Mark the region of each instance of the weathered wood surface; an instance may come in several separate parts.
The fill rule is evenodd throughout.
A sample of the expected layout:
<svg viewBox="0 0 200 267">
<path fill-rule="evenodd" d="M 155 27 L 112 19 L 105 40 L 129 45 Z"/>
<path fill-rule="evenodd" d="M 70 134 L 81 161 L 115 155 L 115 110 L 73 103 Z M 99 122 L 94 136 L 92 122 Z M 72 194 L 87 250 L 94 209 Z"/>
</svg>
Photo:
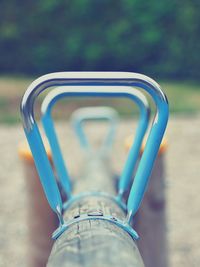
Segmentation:
<svg viewBox="0 0 200 267">
<path fill-rule="evenodd" d="M 97 157 L 90 155 L 92 156 L 86 156 L 85 159 L 85 163 L 80 172 L 80 176 L 75 179 L 74 183 L 73 194 L 78 194 L 82 192 L 101 191 L 108 193 L 112 195 L 115 195 L 116 190 L 114 184 L 113 175 L 112 171 L 110 167 L 110 162 L 109 158 L 106 158 L 102 160 Z"/>
<path fill-rule="evenodd" d="M 88 220 L 77 223 L 69 228 L 55 243 L 49 259 L 48 267 L 66 267 L 70 266 L 77 267 L 81 266 L 94 267 L 108 267 L 113 266 L 142 267 L 143 265 L 136 245 L 132 238 L 123 230 L 109 222 L 98 220 Z M 65 214 L 65 219 L 67 220 L 77 216 L 81 216 L 81 214 L 88 214 L 101 213 L 107 215 L 111 215 L 118 218 L 124 218 L 124 213 L 114 202 L 109 199 L 102 197 L 86 197 L 83 201 L 79 201 L 72 206 Z"/>
<path fill-rule="evenodd" d="M 143 265 L 141 258 L 136 245 L 132 238 L 123 230 L 108 221 L 96 220 L 91 220 L 79 222 L 70 227 L 55 243 L 48 262 L 48 267 L 81 267 L 108 267 L 112 266 L 135 267 L 142 267 Z M 66 221 L 75 217 L 87 214 L 87 215 L 96 214 L 110 215 L 124 220 L 125 215 L 121 208 L 112 200 L 108 198 L 99 196 L 89 196 L 91 197 L 86 197 L 76 202 L 65 212 L 64 217 Z M 87 175 L 78 180 L 79 184 L 75 185 L 75 192 L 80 192 L 78 188 L 90 190 L 94 188 L 105 191 L 114 193 L 114 182 L 105 168 L 100 164 L 91 161 L 87 168 L 83 173 Z"/>
</svg>

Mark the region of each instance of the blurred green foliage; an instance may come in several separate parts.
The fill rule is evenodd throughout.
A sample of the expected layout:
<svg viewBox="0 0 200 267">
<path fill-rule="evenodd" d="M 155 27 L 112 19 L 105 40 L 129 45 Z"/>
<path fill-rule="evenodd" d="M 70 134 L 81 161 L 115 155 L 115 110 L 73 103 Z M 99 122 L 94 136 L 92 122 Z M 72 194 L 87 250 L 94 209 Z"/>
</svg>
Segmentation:
<svg viewBox="0 0 200 267">
<path fill-rule="evenodd" d="M 199 71 L 200 67 L 200 18 L 199 14 L 200 6 L 200 0 L 151 0 L 147 1 L 135 0 L 45 0 L 41 1 L 35 0 L 0 0 L 0 73 L 41 74 L 54 71 L 73 70 L 120 70 L 141 72 L 154 77 L 183 79 L 200 79 Z"/>
</svg>

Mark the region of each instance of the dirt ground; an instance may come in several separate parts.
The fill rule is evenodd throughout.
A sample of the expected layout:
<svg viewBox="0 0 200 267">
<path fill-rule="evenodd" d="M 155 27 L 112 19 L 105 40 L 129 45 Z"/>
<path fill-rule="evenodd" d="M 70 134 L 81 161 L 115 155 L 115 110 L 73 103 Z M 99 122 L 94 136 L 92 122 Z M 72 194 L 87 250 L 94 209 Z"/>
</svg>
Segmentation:
<svg viewBox="0 0 200 267">
<path fill-rule="evenodd" d="M 200 163 L 200 116 L 190 117 L 171 117 L 166 134 L 169 146 L 166 155 L 167 213 L 170 267 L 200 267 L 200 195 L 199 197 L 200 183 L 199 169 Z M 27 259 L 30 252 L 27 247 L 27 236 L 26 213 L 27 209 L 26 202 L 28 196 L 26 193 L 26 180 L 23 173 L 23 168 L 18 156 L 18 149 L 19 143 L 26 139 L 20 125 L 18 126 L 0 126 L 0 146 L 1 150 L 0 171 L 0 254 L 0 267 L 7 267 L 14 266 L 27 267 Z M 74 174 L 78 173 L 81 160 L 78 144 L 68 124 L 66 127 L 59 125 L 58 131 L 64 145 L 65 156 L 69 166 L 70 172 Z M 119 127 L 115 144 L 113 161 L 116 171 L 120 171 L 125 158 L 124 139 L 131 133 L 135 127 L 135 122 L 127 121 L 122 121 Z M 102 130 L 99 129 L 94 132 L 100 134 Z"/>
</svg>

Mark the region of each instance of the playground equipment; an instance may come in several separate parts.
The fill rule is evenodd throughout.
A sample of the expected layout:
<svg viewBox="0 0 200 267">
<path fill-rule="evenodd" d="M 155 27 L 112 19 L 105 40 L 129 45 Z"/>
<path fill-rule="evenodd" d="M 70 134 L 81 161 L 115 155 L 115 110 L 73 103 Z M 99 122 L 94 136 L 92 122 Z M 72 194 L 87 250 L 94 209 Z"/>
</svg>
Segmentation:
<svg viewBox="0 0 200 267">
<path fill-rule="evenodd" d="M 99 190 L 111 194 L 115 194 L 115 191 L 113 185 L 116 175 L 113 171 L 111 165 L 111 157 L 112 147 L 114 142 L 119 118 L 118 119 L 118 114 L 114 109 L 110 107 L 105 107 L 100 106 L 96 107 L 90 107 L 80 108 L 74 111 L 71 117 L 70 121 L 82 149 L 84 160 L 79 170 L 81 174 L 80 179 L 77 179 L 80 175 L 77 175 L 76 179 L 77 183 L 79 183 L 79 180 L 85 177 L 91 177 L 91 181 L 90 184 L 85 186 L 82 184 L 79 192 L 90 191 L 95 191 Z M 101 133 L 97 132 L 93 133 L 91 140 L 86 133 L 87 127 L 92 124 L 92 126 L 97 125 L 101 125 L 101 130 L 103 122 L 106 127 L 106 133 Z M 91 142 L 92 139 L 94 142 L 94 135 L 101 138 L 97 144 Z M 103 176 L 103 182 L 101 181 Z"/>
<path fill-rule="evenodd" d="M 81 188 L 77 187 L 83 191 L 85 189 L 89 190 L 96 189 L 100 189 L 110 193 L 115 194 L 115 188 L 113 185 L 113 178 L 116 174 L 111 171 L 110 156 L 118 122 L 118 114 L 113 108 L 100 106 L 102 107 L 94 107 L 80 108 L 74 112 L 71 117 L 71 124 L 78 138 L 85 157 L 85 163 L 80 171 L 84 180 L 84 177 L 90 178 L 89 189 L 87 183 L 82 183 Z M 28 193 L 28 201 L 29 205 L 27 221 L 29 233 L 29 251 L 32 251 L 29 255 L 29 266 L 45 266 L 52 247 L 52 242 L 49 238 L 50 234 L 56 229 L 56 219 L 54 214 L 49 207 L 43 193 L 31 153 L 25 144 L 21 144 L 19 149 L 20 157 L 22 160 L 26 178 L 26 186 Z M 103 141 L 98 149 L 94 150 L 85 134 L 84 124 L 88 122 L 99 122 L 103 121 L 107 122 L 108 131 Z M 146 119 L 141 116 L 140 120 L 148 121 L 149 111 L 148 112 L 147 100 L 145 100 L 142 111 L 143 116 L 147 116 Z M 51 152 L 46 143 L 45 148 L 48 153 L 48 158 L 52 163 L 52 155 L 56 155 L 55 151 Z M 45 99 L 42 105 L 42 113 L 45 113 L 44 103 L 48 107 L 51 102 L 47 103 Z M 141 141 L 143 138 L 144 132 L 141 132 Z M 65 93 L 61 95 L 65 98 Z M 49 131 L 47 127 L 45 131 Z M 57 100 L 58 100 L 62 97 L 60 96 Z M 51 111 L 53 107 L 51 104 Z"/>
<path fill-rule="evenodd" d="M 114 140 L 114 139 L 119 118 L 118 119 L 118 114 L 114 109 L 110 107 L 105 107 L 100 106 L 96 107 L 92 107 L 80 108 L 74 112 L 73 113 L 71 117 L 71 124 L 79 140 L 80 145 L 86 155 L 87 156 L 91 157 L 91 155 L 95 157 L 97 156 L 102 157 L 106 157 L 110 154 Z M 108 131 L 99 148 L 94 151 L 94 149 L 86 136 L 83 128 L 85 123 L 90 122 L 97 122 L 100 121 L 107 121 L 109 125 L 108 126 Z"/>
<path fill-rule="evenodd" d="M 65 258 L 66 254 L 63 248 L 70 243 L 65 243 L 69 237 L 70 231 L 78 226 L 78 232 L 81 232 L 80 227 L 81 226 L 90 224 L 90 230 L 94 233 L 93 227 L 96 222 L 101 228 L 101 234 L 105 233 L 109 226 L 112 233 L 116 233 L 115 237 L 121 235 L 127 240 L 122 244 L 128 246 L 129 251 L 134 251 L 132 259 L 133 266 L 142 266 L 142 263 L 133 240 L 137 240 L 138 236 L 131 226 L 131 222 L 138 209 L 146 189 L 149 178 L 166 126 L 168 118 L 168 107 L 167 100 L 160 88 L 154 81 L 147 77 L 139 74 L 129 73 L 103 73 L 56 73 L 43 76 L 32 83 L 26 92 L 22 100 L 21 109 L 25 132 L 34 158 L 45 194 L 52 209 L 57 214 L 60 224 L 58 228 L 54 233 L 53 237 L 56 241 L 49 262 L 49 266 L 69 266 Z M 33 106 L 35 99 L 43 90 L 55 86 L 68 86 L 68 95 L 77 96 L 102 96 L 109 97 L 113 96 L 134 98 L 133 87 L 141 88 L 150 93 L 156 103 L 157 111 L 155 119 L 143 154 L 133 182 L 128 200 L 127 207 L 122 206 L 121 199 L 98 193 L 82 195 L 71 198 L 64 207 L 63 205 L 59 190 L 51 167 L 46 154 L 38 128 L 33 115 Z M 104 207 L 109 203 L 109 214 L 98 210 L 99 200 L 104 203 Z M 85 207 L 84 212 L 81 208 L 80 203 L 90 203 L 92 197 L 93 211 L 88 212 L 88 206 Z M 123 246 L 120 247 L 119 240 L 115 240 L 115 248 L 122 250 Z M 79 212 L 73 216 L 75 207 L 79 202 Z M 131 153 L 130 151 L 128 159 L 127 167 L 132 162 Z M 127 262 L 121 254 L 119 263 Z M 125 208 L 127 211 L 127 218 L 125 218 Z M 121 85 L 125 88 L 123 90 L 119 89 Z M 122 176 L 126 173 L 124 170 Z M 108 265 L 110 260 L 107 260 Z"/>
<path fill-rule="evenodd" d="M 42 104 L 42 121 L 52 152 L 53 161 L 56 169 L 62 186 L 68 199 L 71 199 L 71 182 L 64 162 L 52 119 L 51 112 L 53 107 L 58 100 L 68 96 L 69 98 L 68 87 L 58 87 L 49 93 L 44 100 Z M 124 167 L 123 174 L 120 180 L 119 185 L 118 197 L 117 198 L 118 202 L 122 204 L 122 198 L 125 191 L 127 191 L 135 168 L 140 151 L 141 145 L 148 126 L 150 111 L 146 97 L 140 92 L 137 89 L 119 86 L 118 89 L 122 92 L 130 88 L 132 93 L 131 98 L 138 106 L 140 110 L 140 117 L 137 130 L 135 136 L 133 145 L 130 152 L 129 159 Z M 94 164 L 94 156 L 99 153 L 93 153 L 84 133 L 81 126 L 81 123 L 89 119 L 107 119 L 112 123 L 110 132 L 100 150 L 99 150 L 101 157 L 106 155 L 110 147 L 116 124 L 116 115 L 113 110 L 95 108 L 98 115 L 94 114 L 94 108 L 92 117 L 92 110 L 84 110 L 86 111 L 80 115 L 80 111 L 75 113 L 73 117 L 74 119 L 74 126 L 79 137 L 82 146 L 85 150 L 92 160 L 93 165 L 96 167 L 99 165 L 98 169 L 101 175 L 107 176 L 109 172 L 105 171 L 103 174 L 104 167 L 97 157 L 98 164 Z M 92 86 L 92 90 L 107 91 L 115 91 L 115 87 L 109 86 L 110 87 L 105 87 L 97 86 L 99 87 Z M 79 90 L 79 87 L 73 86 L 73 90 Z M 91 177 L 95 173 L 90 171 Z M 87 90 L 86 86 L 83 90 Z M 119 95 L 120 94 L 114 94 L 114 96 Z M 86 164 L 90 166 L 93 166 L 90 164 Z"/>
</svg>

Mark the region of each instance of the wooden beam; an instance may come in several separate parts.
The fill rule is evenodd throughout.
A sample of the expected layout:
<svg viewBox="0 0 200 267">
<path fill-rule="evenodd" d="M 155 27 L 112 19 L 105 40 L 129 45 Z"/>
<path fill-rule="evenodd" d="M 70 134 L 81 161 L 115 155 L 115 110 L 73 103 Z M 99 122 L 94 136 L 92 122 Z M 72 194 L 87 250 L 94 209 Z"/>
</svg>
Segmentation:
<svg viewBox="0 0 200 267">
<path fill-rule="evenodd" d="M 56 241 L 53 247 L 47 266 L 50 267 L 81 267 L 88 267 L 93 266 L 98 267 L 123 266 L 140 267 L 144 266 L 135 242 L 128 233 L 115 225 L 107 221 L 97 220 L 89 220 L 76 223 L 63 233 Z M 98 196 L 96 197 L 87 197 L 75 203 L 65 212 L 65 221 L 66 220 L 85 214 L 98 214 L 111 215 L 121 219 L 125 216 L 123 211 L 113 201 L 108 198 Z"/>
<path fill-rule="evenodd" d="M 108 221 L 97 220 L 87 219 L 89 220 L 76 223 L 67 230 L 55 241 L 47 266 L 50 267 L 94 267 L 92 266 L 99 267 L 121 266 L 142 267 L 144 266 L 135 242 L 127 232 Z M 64 214 L 65 221 L 87 214 L 89 216 L 93 214 L 108 215 L 121 219 L 125 219 L 125 213 L 113 200 L 107 197 L 99 196 L 87 196 L 73 203 Z M 74 187 L 75 192 L 79 191 L 79 187 L 90 190 L 94 185 L 96 189 L 113 192 L 114 190 L 114 183 L 107 170 L 105 170 L 105 165 L 91 160 L 84 173 L 88 175 L 78 180 L 80 182 Z"/>
</svg>

